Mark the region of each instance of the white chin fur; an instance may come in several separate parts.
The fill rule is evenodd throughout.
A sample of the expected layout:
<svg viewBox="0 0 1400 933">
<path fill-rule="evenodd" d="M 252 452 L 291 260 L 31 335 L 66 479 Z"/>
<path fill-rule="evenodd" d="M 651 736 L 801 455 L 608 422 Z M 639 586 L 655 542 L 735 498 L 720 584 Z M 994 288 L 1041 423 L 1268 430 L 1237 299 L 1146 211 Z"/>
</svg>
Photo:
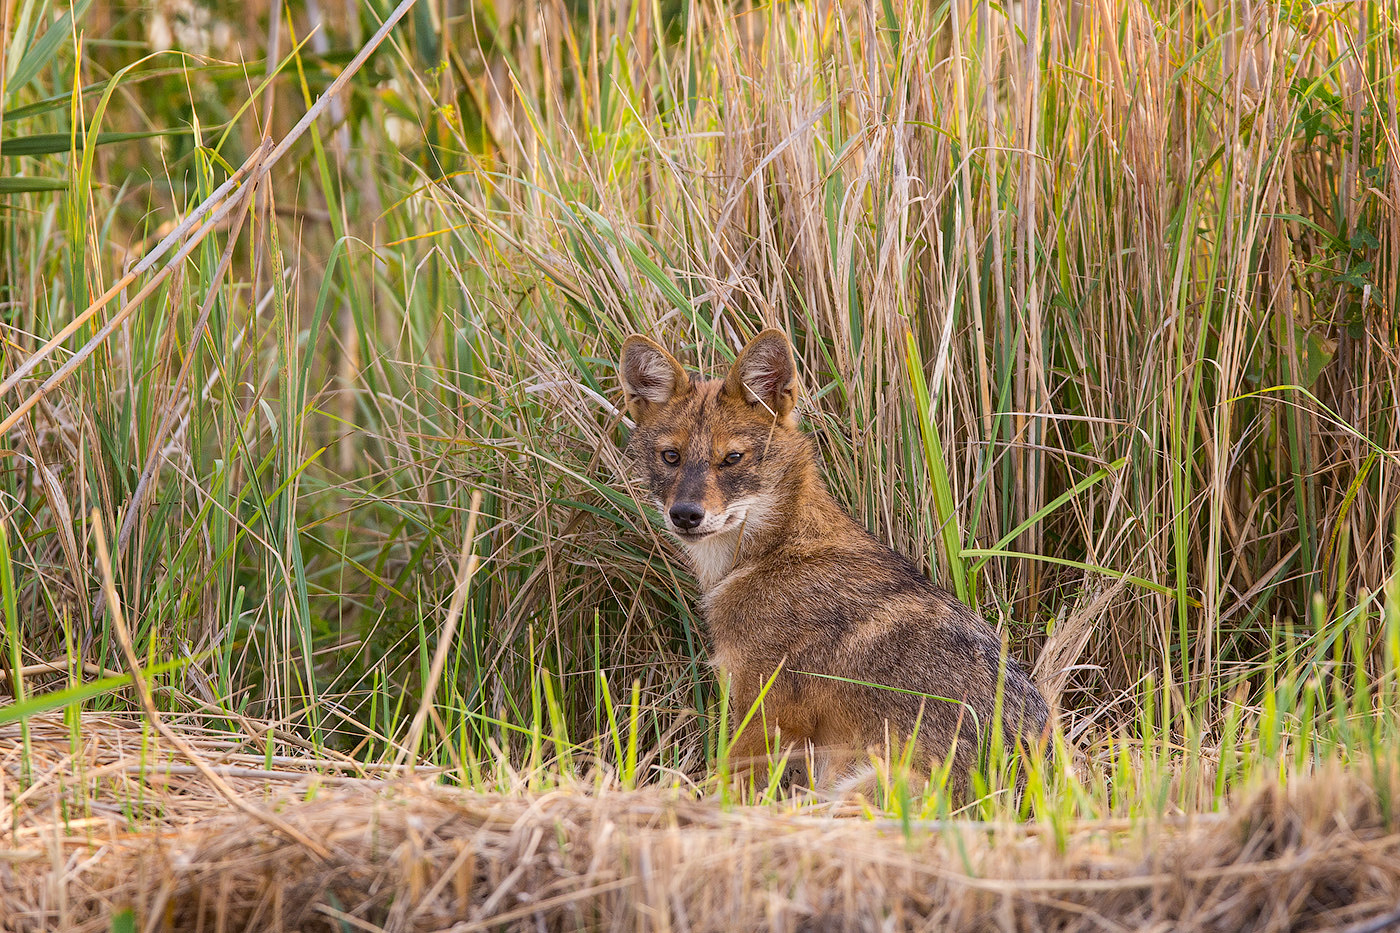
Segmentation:
<svg viewBox="0 0 1400 933">
<path fill-rule="evenodd" d="M 668 515 L 662 510 L 667 529 L 682 546 L 703 590 L 709 591 L 725 578 L 736 563 L 742 535 L 752 537 L 762 523 L 763 509 L 756 501 L 738 500 L 722 513 L 708 514 L 696 529 L 686 534 L 679 533 L 671 523 Z"/>
<path fill-rule="evenodd" d="M 718 532 L 698 540 L 679 539 L 685 549 L 688 560 L 703 591 L 712 590 L 730 573 L 736 561 L 739 542 L 738 526 L 732 530 Z"/>
</svg>

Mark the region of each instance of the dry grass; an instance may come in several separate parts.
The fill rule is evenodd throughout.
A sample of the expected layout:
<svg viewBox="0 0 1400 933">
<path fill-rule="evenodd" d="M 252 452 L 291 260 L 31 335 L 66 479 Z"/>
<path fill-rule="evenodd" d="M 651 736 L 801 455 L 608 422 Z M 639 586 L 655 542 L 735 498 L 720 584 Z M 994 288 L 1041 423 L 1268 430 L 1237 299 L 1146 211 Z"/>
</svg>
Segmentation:
<svg viewBox="0 0 1400 933">
<path fill-rule="evenodd" d="M 1389 807 L 1398 774 L 1330 771 L 1283 788 L 1270 785 L 1224 814 L 1152 821 L 1083 821 L 1058 838 L 1044 826 L 947 821 L 911 824 L 841 818 L 841 811 L 729 808 L 677 791 L 574 787 L 545 794 L 483 794 L 421 783 L 368 780 L 323 773 L 330 762 L 279 760 L 273 770 L 228 753 L 227 737 L 193 739 L 239 790 L 333 852 L 327 859 L 230 807 L 205 785 L 165 766 L 155 740 L 131 722 L 111 718 L 75 747 L 56 719 L 33 725 L 33 784 L 15 797 L 17 755 L 5 759 L 5 816 L 0 828 L 0 918 L 9 930 L 197 929 L 468 930 L 1057 930 L 1381 930 L 1400 900 L 1400 824 Z"/>
<path fill-rule="evenodd" d="M 538 679 L 638 681 L 655 735 L 705 707 L 711 690 L 690 587 L 613 468 L 616 351 L 628 330 L 651 332 L 708 370 L 763 324 L 784 326 L 799 345 L 805 409 L 839 496 L 865 524 L 1001 621 L 1022 657 L 1050 654 L 1070 707 L 1099 706 L 1155 675 L 1219 711 L 1235 674 L 1268 653 L 1284 628 L 1329 625 L 1386 583 L 1400 483 L 1400 362 L 1392 313 L 1400 292 L 1400 158 L 1394 133 L 1400 54 L 1394 4 L 1115 3 L 663 6 L 657 23 L 650 5 L 506 4 L 484 19 L 413 15 L 350 84 L 344 120 L 315 123 L 268 177 L 241 232 L 219 229 L 154 292 L 93 347 L 39 352 L 228 176 L 272 130 L 277 138 L 325 92 L 342 66 L 302 55 L 284 65 L 267 106 L 232 65 L 191 62 L 180 84 L 156 60 L 113 84 L 105 131 L 180 128 L 207 103 L 206 127 L 243 112 L 222 150 L 213 131 L 22 159 L 3 171 L 72 182 L 64 197 L 35 192 L 0 212 L 1 424 L 42 397 L 0 442 L 0 515 L 12 543 L 22 665 L 67 658 L 118 667 L 96 600 L 91 510 L 113 531 L 115 583 L 139 644 L 157 657 L 189 656 L 208 687 L 188 694 L 379 753 L 401 736 L 395 697 L 418 692 L 420 648 L 443 619 L 472 491 L 484 493 L 482 568 L 463 618 L 471 649 L 450 660 L 443 718 L 501 744 L 493 719 L 523 720 Z M 103 13 L 89 25 L 131 44 L 65 51 L 36 86 L 12 89 L 8 127 L 5 152 L 68 133 L 65 91 L 131 65 L 147 35 Z M 267 5 L 249 3 L 225 59 L 257 59 L 269 34 L 283 52 L 316 29 L 333 50 L 360 51 L 376 23 L 291 10 L 286 34 L 254 28 Z M 601 689 L 562 698 L 571 736 L 599 730 Z M 915 414 L 927 409 L 942 452 L 933 457 Z M 915 373 L 927 379 L 932 406 L 912 391 Z"/>
<path fill-rule="evenodd" d="M 33 83 L 6 86 L 3 181 L 32 186 L 0 209 L 0 388 L 0 503 L 1 719 L 0 726 L 0 927 L 15 928 L 638 928 L 1362 929 L 1398 902 L 1389 753 L 1400 741 L 1400 592 L 1393 537 L 1400 492 L 1400 211 L 1400 39 L 1394 3 L 1052 3 L 649 5 L 475 3 L 486 17 L 440 16 L 422 2 L 364 70 L 341 65 L 379 25 L 367 3 L 337 13 L 251 0 L 229 63 L 312 39 L 341 57 L 292 55 L 264 96 L 254 89 L 266 65 L 135 63 L 149 39 L 138 22 L 93 9 L 85 44 L 62 41 Z M 860 519 L 995 619 L 1062 701 L 1064 743 L 1021 807 L 989 790 L 977 823 L 899 825 L 849 803 L 740 809 L 701 795 L 722 729 L 691 583 L 618 472 L 615 358 L 627 331 L 648 331 L 710 370 L 762 324 L 786 327 L 802 354 L 803 406 L 837 493 Z M 336 123 L 315 122 L 246 203 L 247 223 L 216 230 L 162 282 L 147 275 L 48 357 L 43 349 L 257 150 L 320 99 Z M 68 7 L 35 0 L 36 16 L 0 21 L 0 48 L 31 50 Z M 411 759 L 478 794 L 383 780 Z M 133 709 L 121 672 L 144 667 L 148 721 L 94 710 Z M 947 811 L 935 796 L 881 804 L 915 819 Z M 155 128 L 177 135 L 100 145 L 98 132 Z M 76 85 L 112 93 L 101 128 L 93 95 L 64 97 Z M 464 547 L 483 561 L 468 591 Z M 90 128 L 70 153 L 74 113 Z"/>
</svg>

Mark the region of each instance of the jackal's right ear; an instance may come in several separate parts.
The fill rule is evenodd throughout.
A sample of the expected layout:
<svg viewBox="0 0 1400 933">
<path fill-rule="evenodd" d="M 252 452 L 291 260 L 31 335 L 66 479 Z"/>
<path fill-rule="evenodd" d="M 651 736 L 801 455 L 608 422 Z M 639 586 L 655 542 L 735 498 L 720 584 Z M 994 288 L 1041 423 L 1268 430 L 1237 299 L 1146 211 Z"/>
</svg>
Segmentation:
<svg viewBox="0 0 1400 933">
<path fill-rule="evenodd" d="M 641 421 L 660 406 L 664 405 L 676 397 L 686 394 L 690 388 L 689 378 L 681 364 L 657 343 L 643 336 L 634 334 L 628 337 L 623 346 L 620 371 L 628 409 L 634 420 Z"/>
</svg>

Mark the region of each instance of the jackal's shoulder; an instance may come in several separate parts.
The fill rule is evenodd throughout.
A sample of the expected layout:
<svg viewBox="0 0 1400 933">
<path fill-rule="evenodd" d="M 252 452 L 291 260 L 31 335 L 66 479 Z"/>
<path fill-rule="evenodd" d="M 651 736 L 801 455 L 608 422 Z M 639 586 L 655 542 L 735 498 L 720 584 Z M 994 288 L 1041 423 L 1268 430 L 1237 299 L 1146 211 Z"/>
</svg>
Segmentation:
<svg viewBox="0 0 1400 933">
<path fill-rule="evenodd" d="M 787 626 L 804 631 L 821 630 L 833 637 L 857 627 L 882 627 L 881 619 L 959 619 L 972 612 L 936 585 L 910 560 L 882 543 L 847 515 L 830 516 L 830 505 L 805 511 L 820 517 L 805 519 L 803 531 L 747 563 L 710 595 L 705 605 L 711 614 L 728 614 L 771 632 L 774 626 Z"/>
</svg>

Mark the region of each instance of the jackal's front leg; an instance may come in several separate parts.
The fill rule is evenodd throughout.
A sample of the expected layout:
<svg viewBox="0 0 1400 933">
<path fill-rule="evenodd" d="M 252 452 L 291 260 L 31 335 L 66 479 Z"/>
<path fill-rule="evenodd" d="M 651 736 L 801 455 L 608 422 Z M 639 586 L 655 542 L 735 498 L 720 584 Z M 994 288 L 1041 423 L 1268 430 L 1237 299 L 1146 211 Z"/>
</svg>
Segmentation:
<svg viewBox="0 0 1400 933">
<path fill-rule="evenodd" d="M 731 740 L 724 757 L 729 772 L 745 783 L 750 778 L 761 778 L 761 771 L 766 768 L 770 753 L 775 748 L 774 738 L 762 720 L 760 714 L 756 714 Z"/>
<path fill-rule="evenodd" d="M 731 739 L 724 760 L 730 775 L 741 784 L 753 783 L 767 784 L 769 764 L 784 752 L 789 754 L 788 768 L 802 764 L 806 752 L 814 734 L 814 721 L 808 711 L 794 702 L 787 692 L 774 685 L 760 702 L 758 690 L 736 689 L 731 698 L 730 721 L 738 731 Z"/>
</svg>

